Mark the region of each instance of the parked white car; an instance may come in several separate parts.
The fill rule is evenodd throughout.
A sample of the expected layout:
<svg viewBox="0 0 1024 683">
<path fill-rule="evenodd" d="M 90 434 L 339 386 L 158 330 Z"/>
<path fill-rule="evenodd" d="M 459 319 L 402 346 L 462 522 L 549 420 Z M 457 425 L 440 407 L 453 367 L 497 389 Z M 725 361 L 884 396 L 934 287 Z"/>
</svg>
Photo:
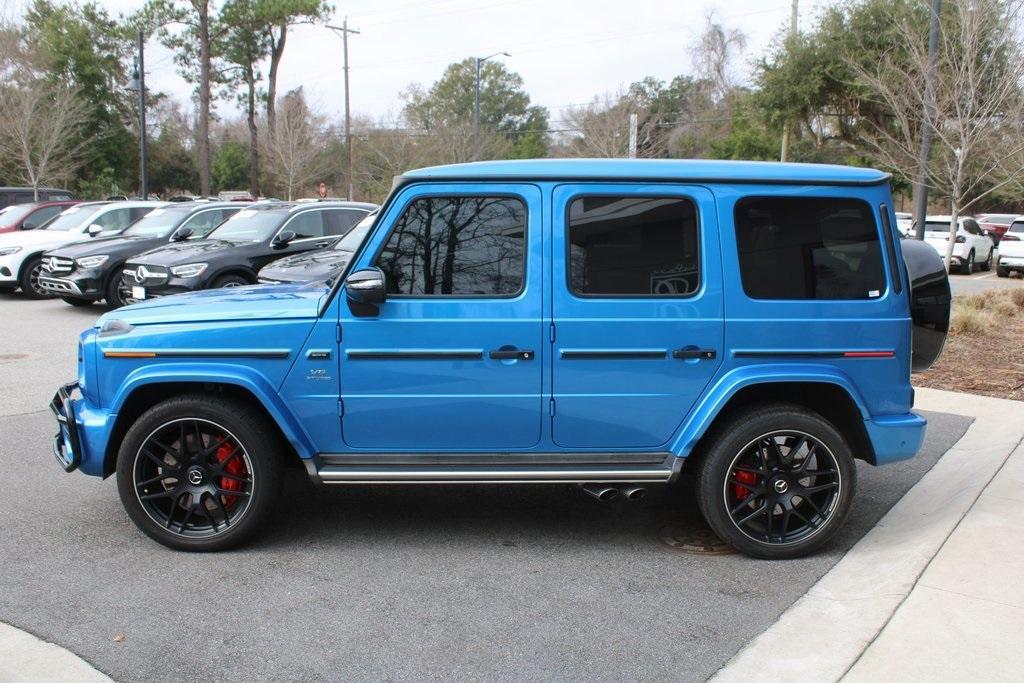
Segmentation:
<svg viewBox="0 0 1024 683">
<path fill-rule="evenodd" d="M 999 255 L 996 265 L 998 277 L 1009 277 L 1012 270 L 1024 274 L 1024 216 L 1018 216 L 1011 224 L 1000 240 Z"/>
<path fill-rule="evenodd" d="M 993 258 L 994 244 L 991 238 L 984 233 L 975 219 L 970 217 L 959 217 L 956 237 L 950 267 L 956 268 L 963 274 L 973 273 L 976 265 L 986 271 L 991 269 Z M 950 236 L 950 223 L 951 217 L 938 215 L 926 217 L 924 236 L 926 242 L 935 249 L 944 260 Z"/>
<path fill-rule="evenodd" d="M 38 280 L 41 269 L 43 253 L 66 244 L 87 240 L 100 234 L 107 235 L 118 234 L 133 222 L 165 202 L 141 201 L 119 201 L 115 202 L 90 202 L 71 206 L 40 227 L 33 230 L 0 234 L 0 290 L 12 291 L 20 286 L 24 295 L 33 298 L 45 298 L 53 295 L 40 286 Z"/>
<path fill-rule="evenodd" d="M 911 213 L 905 212 L 895 212 L 898 232 L 904 237 L 910 237 L 913 230 L 913 217 Z"/>
</svg>

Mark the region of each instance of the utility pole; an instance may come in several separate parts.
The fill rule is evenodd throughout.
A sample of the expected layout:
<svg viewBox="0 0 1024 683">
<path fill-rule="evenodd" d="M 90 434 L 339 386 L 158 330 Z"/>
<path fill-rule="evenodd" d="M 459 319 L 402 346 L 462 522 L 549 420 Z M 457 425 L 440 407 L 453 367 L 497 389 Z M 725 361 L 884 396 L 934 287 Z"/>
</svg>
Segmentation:
<svg viewBox="0 0 1024 683">
<path fill-rule="evenodd" d="M 341 27 L 327 25 L 328 28 L 341 35 L 343 43 L 343 57 L 345 112 L 345 137 L 347 153 L 347 166 L 346 173 L 348 190 L 346 199 L 353 200 L 354 186 L 352 175 L 353 167 L 353 152 L 351 136 L 351 124 L 349 78 L 348 39 L 349 34 L 360 34 L 358 30 L 348 28 L 346 16 Z"/>
<path fill-rule="evenodd" d="M 798 10 L 799 0 L 792 0 L 791 11 L 790 40 L 794 42 L 798 32 Z M 785 163 L 788 159 L 788 153 L 790 132 L 791 122 L 787 121 L 784 126 L 780 156 L 780 161 Z"/>
<path fill-rule="evenodd" d="M 635 159 L 637 155 L 638 121 L 638 115 L 635 113 L 631 113 L 629 119 L 628 153 L 628 158 Z"/>
<path fill-rule="evenodd" d="M 921 145 L 918 163 L 918 172 L 914 187 L 914 216 L 915 238 L 923 241 L 928 202 L 927 171 L 930 158 L 933 134 L 933 124 L 936 114 L 935 85 L 938 50 L 938 42 L 940 26 L 941 0 L 933 0 L 931 12 L 928 51 L 928 69 L 925 75 L 925 120 L 922 129 Z"/>
<path fill-rule="evenodd" d="M 498 56 L 510 57 L 511 55 L 506 52 L 500 52 L 481 58 L 474 58 L 475 68 L 474 128 L 474 159 L 479 158 L 480 146 L 480 103 L 481 81 L 481 65 L 488 60 Z"/>
</svg>

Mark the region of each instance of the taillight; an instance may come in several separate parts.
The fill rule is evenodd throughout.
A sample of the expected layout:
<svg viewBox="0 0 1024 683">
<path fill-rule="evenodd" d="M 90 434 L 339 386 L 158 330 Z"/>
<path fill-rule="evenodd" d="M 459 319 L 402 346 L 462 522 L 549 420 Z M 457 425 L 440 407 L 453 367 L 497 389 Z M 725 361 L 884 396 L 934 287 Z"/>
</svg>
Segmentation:
<svg viewBox="0 0 1024 683">
<path fill-rule="evenodd" d="M 962 235 L 958 235 L 955 240 L 956 243 L 965 243 L 966 241 L 965 237 Z"/>
</svg>

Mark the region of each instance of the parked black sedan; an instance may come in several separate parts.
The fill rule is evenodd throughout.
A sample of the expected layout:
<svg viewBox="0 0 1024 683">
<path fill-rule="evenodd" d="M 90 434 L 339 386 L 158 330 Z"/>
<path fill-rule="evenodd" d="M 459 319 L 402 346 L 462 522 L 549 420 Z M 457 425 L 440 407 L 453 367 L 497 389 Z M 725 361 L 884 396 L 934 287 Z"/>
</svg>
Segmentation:
<svg viewBox="0 0 1024 683">
<path fill-rule="evenodd" d="M 375 222 L 378 213 L 376 210 L 369 214 L 332 248 L 298 254 L 273 261 L 259 272 L 259 283 L 271 284 L 327 282 L 343 271 Z"/>
<path fill-rule="evenodd" d="M 130 291 L 129 302 L 202 289 L 238 286 L 256 283 L 259 270 L 270 262 L 287 255 L 329 248 L 377 206 L 355 202 L 325 202 L 293 203 L 273 202 L 247 206 L 219 226 L 204 239 L 173 243 L 137 256 L 125 264 L 122 281 L 126 291 Z"/>
<path fill-rule="evenodd" d="M 166 244 L 201 239 L 226 219 L 244 208 L 237 203 L 207 202 L 182 203 L 155 209 L 135 222 L 120 235 L 67 245 L 46 253 L 43 258 L 43 270 L 40 277 L 40 285 L 48 291 L 59 296 L 67 303 L 77 306 L 85 306 L 104 298 L 110 307 L 124 306 L 130 293 L 122 284 L 123 267 L 127 259 Z"/>
</svg>

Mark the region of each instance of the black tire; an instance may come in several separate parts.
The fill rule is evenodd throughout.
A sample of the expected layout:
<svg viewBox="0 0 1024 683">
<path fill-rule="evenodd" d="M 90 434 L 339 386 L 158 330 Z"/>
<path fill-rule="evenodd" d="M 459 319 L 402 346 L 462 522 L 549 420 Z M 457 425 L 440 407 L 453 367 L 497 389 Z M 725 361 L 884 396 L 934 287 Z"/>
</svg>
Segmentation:
<svg viewBox="0 0 1024 683">
<path fill-rule="evenodd" d="M 211 286 L 213 289 L 230 287 L 245 286 L 251 284 L 247 279 L 240 275 L 229 274 L 218 277 L 214 280 Z"/>
<path fill-rule="evenodd" d="M 124 298 L 131 292 L 125 291 L 121 275 L 120 275 L 122 268 L 118 267 L 110 278 L 106 286 L 104 298 L 107 306 L 113 309 L 122 307 L 129 304 Z"/>
<path fill-rule="evenodd" d="M 1001 267 L 997 261 L 996 268 L 997 277 L 1002 278 L 1008 278 L 1010 275 L 1010 270 L 1006 268 Z"/>
<path fill-rule="evenodd" d="M 75 307 L 85 307 L 92 306 L 93 300 L 71 297 L 60 297 L 64 302 Z"/>
<path fill-rule="evenodd" d="M 742 411 L 715 429 L 707 449 L 699 455 L 695 489 L 698 503 L 705 519 L 718 536 L 744 554 L 761 559 L 788 559 L 808 555 L 829 541 L 845 522 L 856 488 L 856 468 L 850 447 L 837 429 L 818 414 L 793 404 L 775 403 L 761 405 Z"/>
<path fill-rule="evenodd" d="M 972 274 L 974 270 L 975 255 L 974 250 L 970 251 L 966 260 L 962 263 L 961 268 L 961 274 L 968 275 Z"/>
<path fill-rule="evenodd" d="M 981 265 L 981 270 L 986 272 L 991 270 L 993 257 L 992 254 L 992 249 L 990 251 L 987 258 Z"/>
<path fill-rule="evenodd" d="M 238 545 L 257 531 L 273 507 L 281 488 L 281 464 L 279 441 L 273 429 L 250 408 L 235 401 L 207 395 L 182 395 L 155 405 L 134 422 L 120 445 L 116 467 L 119 495 L 130 518 L 149 537 L 170 548 L 188 551 L 219 551 Z M 184 442 L 184 456 L 178 450 Z"/>
<path fill-rule="evenodd" d="M 52 294 L 41 288 L 38 282 L 39 275 L 42 269 L 42 260 L 40 256 L 35 256 L 28 259 L 23 265 L 19 278 L 19 284 L 23 295 L 28 298 L 33 299 L 38 299 L 53 298 Z"/>
</svg>

